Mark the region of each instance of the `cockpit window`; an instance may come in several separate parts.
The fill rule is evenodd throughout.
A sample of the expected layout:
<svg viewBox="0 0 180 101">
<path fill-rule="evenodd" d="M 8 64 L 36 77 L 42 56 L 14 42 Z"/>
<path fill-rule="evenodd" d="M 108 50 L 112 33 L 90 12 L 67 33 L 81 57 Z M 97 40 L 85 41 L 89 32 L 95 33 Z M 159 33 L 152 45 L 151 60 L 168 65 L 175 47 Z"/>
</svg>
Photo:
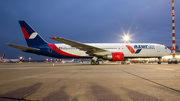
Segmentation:
<svg viewBox="0 0 180 101">
<path fill-rule="evenodd" d="M 165 49 L 168 49 L 166 46 Z"/>
</svg>

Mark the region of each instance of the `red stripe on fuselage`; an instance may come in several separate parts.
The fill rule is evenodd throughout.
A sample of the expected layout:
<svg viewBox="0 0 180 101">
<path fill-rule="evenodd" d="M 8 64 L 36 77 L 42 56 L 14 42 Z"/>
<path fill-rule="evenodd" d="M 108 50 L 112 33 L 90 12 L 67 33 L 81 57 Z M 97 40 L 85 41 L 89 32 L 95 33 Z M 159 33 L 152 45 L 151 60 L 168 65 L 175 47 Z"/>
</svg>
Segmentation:
<svg viewBox="0 0 180 101">
<path fill-rule="evenodd" d="M 28 39 L 29 39 L 30 36 L 24 27 L 21 27 L 23 33 L 25 38 Z"/>
<path fill-rule="evenodd" d="M 129 50 L 130 52 L 134 54 L 135 52 L 135 51 L 130 45 L 126 45 L 126 46 Z"/>
<path fill-rule="evenodd" d="M 83 56 L 79 56 L 67 53 L 61 50 L 54 44 L 48 44 L 48 46 L 56 52 L 62 55 L 74 57 L 81 57 Z"/>
</svg>

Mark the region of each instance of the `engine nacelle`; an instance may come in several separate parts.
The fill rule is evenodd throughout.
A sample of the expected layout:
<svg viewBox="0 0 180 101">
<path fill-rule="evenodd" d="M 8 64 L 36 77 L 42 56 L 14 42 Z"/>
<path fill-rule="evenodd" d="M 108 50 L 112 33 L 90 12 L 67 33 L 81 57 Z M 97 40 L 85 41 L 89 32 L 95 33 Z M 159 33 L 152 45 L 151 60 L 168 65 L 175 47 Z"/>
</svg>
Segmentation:
<svg viewBox="0 0 180 101">
<path fill-rule="evenodd" d="M 123 61 L 124 59 L 124 53 L 122 52 L 114 52 L 111 54 L 109 54 L 103 57 L 103 59 L 106 59 L 112 61 Z"/>
</svg>

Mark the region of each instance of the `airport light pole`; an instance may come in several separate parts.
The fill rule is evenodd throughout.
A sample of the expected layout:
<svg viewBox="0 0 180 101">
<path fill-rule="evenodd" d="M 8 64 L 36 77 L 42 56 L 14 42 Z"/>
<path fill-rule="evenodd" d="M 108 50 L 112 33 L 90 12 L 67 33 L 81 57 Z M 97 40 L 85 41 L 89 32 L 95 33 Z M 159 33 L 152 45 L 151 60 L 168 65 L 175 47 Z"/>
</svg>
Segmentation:
<svg viewBox="0 0 180 101">
<path fill-rule="evenodd" d="M 176 50 L 175 43 L 175 19 L 174 6 L 174 0 L 172 0 L 172 47 L 173 53 L 172 58 L 175 59 L 175 48 Z"/>
<path fill-rule="evenodd" d="M 171 13 L 172 19 L 172 51 L 173 51 L 172 55 L 172 59 L 168 59 L 168 64 L 174 63 L 177 64 L 179 63 L 179 59 L 176 59 L 175 56 L 175 52 L 176 48 L 175 43 L 175 18 L 174 5 L 174 0 L 172 0 L 172 15 Z"/>
<path fill-rule="evenodd" d="M 31 62 L 31 57 L 29 57 L 29 62 Z"/>
</svg>

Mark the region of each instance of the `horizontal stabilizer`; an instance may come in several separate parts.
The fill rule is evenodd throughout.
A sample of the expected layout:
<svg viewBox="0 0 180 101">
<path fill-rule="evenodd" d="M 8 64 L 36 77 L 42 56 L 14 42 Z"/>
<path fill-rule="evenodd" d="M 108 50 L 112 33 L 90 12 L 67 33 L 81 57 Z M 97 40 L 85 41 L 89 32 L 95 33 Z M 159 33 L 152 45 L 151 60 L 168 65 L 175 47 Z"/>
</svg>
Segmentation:
<svg viewBox="0 0 180 101">
<path fill-rule="evenodd" d="M 30 50 L 35 51 L 39 51 L 41 49 L 29 47 L 23 46 L 12 44 L 6 43 L 6 45 L 11 46 L 11 47 L 19 49 L 23 51 L 32 51 Z"/>
</svg>

